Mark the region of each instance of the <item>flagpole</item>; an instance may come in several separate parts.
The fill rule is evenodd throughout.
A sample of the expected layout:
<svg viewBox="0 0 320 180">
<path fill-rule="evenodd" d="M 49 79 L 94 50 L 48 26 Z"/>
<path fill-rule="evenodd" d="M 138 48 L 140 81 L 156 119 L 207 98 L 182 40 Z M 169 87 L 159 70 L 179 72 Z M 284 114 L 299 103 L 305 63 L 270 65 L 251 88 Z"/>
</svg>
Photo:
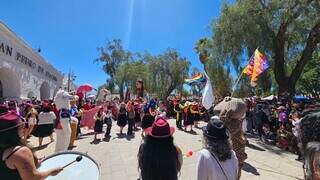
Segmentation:
<svg viewBox="0 0 320 180">
<path fill-rule="evenodd" d="M 241 71 L 240 75 L 239 75 L 237 80 L 235 84 L 232 89 L 231 97 L 233 97 L 235 89 L 237 86 L 242 76 L 243 72 Z"/>
</svg>

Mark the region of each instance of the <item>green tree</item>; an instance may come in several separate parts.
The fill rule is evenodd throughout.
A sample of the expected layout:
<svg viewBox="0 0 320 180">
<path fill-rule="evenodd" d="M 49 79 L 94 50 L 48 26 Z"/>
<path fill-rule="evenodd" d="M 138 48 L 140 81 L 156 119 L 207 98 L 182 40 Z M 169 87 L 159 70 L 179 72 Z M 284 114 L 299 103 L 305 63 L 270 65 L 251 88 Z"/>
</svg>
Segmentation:
<svg viewBox="0 0 320 180">
<path fill-rule="evenodd" d="M 242 57 L 245 51 L 248 57 L 252 54 L 257 47 L 266 54 L 271 62 L 275 80 L 278 85 L 278 92 L 280 95 L 284 93 L 294 94 L 295 90 L 296 84 L 306 65 L 312 58 L 314 52 L 319 50 L 320 36 L 320 4 L 318 0 L 238 0 L 232 4 L 224 4 L 219 18 L 214 21 L 213 25 L 213 40 L 218 48 L 217 52 L 225 60 L 233 64 L 239 72 Z"/>
<path fill-rule="evenodd" d="M 301 78 L 299 79 L 297 88 L 298 92 L 305 94 L 311 95 L 314 97 L 319 99 L 320 97 L 320 53 L 318 52 L 314 57 L 308 64 L 304 70 L 304 71 Z"/>
<path fill-rule="evenodd" d="M 190 63 L 186 58 L 180 56 L 178 52 L 172 49 L 168 49 L 168 50 L 161 54 L 157 56 L 153 56 L 149 54 L 145 54 L 145 59 L 148 64 L 148 69 L 150 73 L 149 80 L 149 87 L 152 93 L 157 94 L 158 97 L 164 100 L 177 88 L 183 86 L 184 80 L 188 75 Z"/>
<path fill-rule="evenodd" d="M 115 81 L 119 88 L 120 89 L 124 89 L 124 87 L 129 87 L 132 93 L 136 93 L 136 88 L 135 84 L 138 79 L 142 79 L 144 83 L 146 89 L 148 89 L 148 84 L 149 78 L 148 80 L 149 74 L 148 67 L 144 62 L 140 60 L 139 60 L 132 61 L 134 60 L 123 63 L 121 66 L 119 66 L 115 75 Z"/>
<path fill-rule="evenodd" d="M 204 64 L 204 68 L 207 74 L 210 78 L 212 85 L 213 86 L 215 95 L 220 96 L 218 97 L 223 97 L 227 96 L 231 94 L 231 89 L 232 77 L 230 73 L 230 69 L 228 68 L 227 67 L 227 62 L 223 60 L 223 59 L 217 51 L 218 49 L 216 43 L 211 39 L 206 38 L 202 38 L 196 43 L 195 48 L 194 48 L 199 55 L 200 62 Z"/>
<path fill-rule="evenodd" d="M 100 56 L 94 61 L 97 62 L 101 63 L 104 65 L 102 67 L 106 74 L 109 75 L 109 79 L 107 80 L 110 87 L 114 88 L 115 86 L 115 81 L 114 83 L 116 73 L 121 64 L 125 63 L 131 60 L 132 60 L 132 55 L 129 51 L 124 49 L 122 45 L 122 43 L 120 39 L 115 39 L 111 41 L 108 41 L 105 47 L 101 47 L 97 48 L 100 53 Z M 122 96 L 123 92 L 123 88 L 122 84 L 120 84 L 119 89 L 121 98 L 123 98 Z"/>
</svg>

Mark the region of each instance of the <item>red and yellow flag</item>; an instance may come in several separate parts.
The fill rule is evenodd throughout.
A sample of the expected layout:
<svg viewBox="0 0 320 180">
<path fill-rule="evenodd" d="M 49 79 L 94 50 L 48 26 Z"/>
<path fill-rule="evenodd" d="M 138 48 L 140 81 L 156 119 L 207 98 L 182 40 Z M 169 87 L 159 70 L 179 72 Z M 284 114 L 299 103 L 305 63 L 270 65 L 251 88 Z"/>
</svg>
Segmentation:
<svg viewBox="0 0 320 180">
<path fill-rule="evenodd" d="M 253 56 L 250 58 L 249 63 L 245 68 L 243 71 L 243 73 L 249 75 L 247 76 L 251 77 L 251 86 L 256 86 L 256 81 L 258 80 L 258 76 L 264 72 L 265 70 L 269 68 L 268 60 L 267 59 L 265 55 L 261 53 L 258 49 L 256 49 Z"/>
</svg>

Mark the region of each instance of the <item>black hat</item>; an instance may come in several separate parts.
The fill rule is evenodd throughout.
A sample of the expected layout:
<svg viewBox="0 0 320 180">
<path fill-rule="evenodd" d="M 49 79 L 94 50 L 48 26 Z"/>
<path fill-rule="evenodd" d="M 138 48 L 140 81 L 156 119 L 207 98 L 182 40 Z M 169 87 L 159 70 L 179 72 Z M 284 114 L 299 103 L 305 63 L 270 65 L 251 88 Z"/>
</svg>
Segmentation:
<svg viewBox="0 0 320 180">
<path fill-rule="evenodd" d="M 219 118 L 218 116 L 213 116 L 208 123 L 207 126 L 206 126 L 202 128 L 204 136 L 206 136 L 206 137 L 218 140 L 224 140 L 229 138 L 229 133 L 224 124 Z"/>
</svg>

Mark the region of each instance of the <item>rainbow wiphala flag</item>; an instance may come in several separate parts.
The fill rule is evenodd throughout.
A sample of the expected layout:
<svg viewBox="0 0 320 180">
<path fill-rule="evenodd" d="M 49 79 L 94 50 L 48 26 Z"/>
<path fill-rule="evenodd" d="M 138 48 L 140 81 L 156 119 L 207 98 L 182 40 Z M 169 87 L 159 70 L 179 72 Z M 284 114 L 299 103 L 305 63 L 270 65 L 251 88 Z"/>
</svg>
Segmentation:
<svg viewBox="0 0 320 180">
<path fill-rule="evenodd" d="M 200 73 L 196 73 L 193 77 L 189 79 L 185 79 L 185 83 L 189 84 L 187 85 L 199 84 L 204 83 L 206 82 L 206 78 L 204 74 Z"/>
<path fill-rule="evenodd" d="M 258 80 L 258 76 L 264 72 L 265 70 L 269 68 L 268 60 L 267 59 L 265 55 L 264 55 L 256 49 L 253 56 L 250 59 L 248 64 L 245 68 L 242 73 L 247 74 L 250 78 L 251 76 L 251 86 L 256 86 L 256 81 Z"/>
</svg>

